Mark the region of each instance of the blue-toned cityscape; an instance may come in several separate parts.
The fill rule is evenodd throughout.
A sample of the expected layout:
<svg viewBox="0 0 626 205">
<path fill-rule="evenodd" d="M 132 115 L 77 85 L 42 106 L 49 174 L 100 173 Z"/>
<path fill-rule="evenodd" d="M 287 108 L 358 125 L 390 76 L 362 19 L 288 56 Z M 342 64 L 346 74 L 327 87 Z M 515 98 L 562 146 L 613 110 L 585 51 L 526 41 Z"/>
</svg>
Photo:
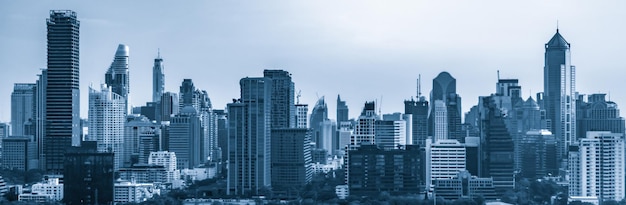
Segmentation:
<svg viewBox="0 0 626 205">
<path fill-rule="evenodd" d="M 404 105 L 404 110 L 382 113 L 382 98 L 358 103 L 361 107 L 347 107 L 350 99 L 341 94 L 336 97 L 336 111 L 329 110 L 327 96 L 319 96 L 311 107 L 301 100 L 302 93 L 289 68 L 259 68 L 257 73 L 247 73 L 239 79 L 240 93 L 232 93 L 232 101 L 224 105 L 213 103 L 209 96 L 214 88 L 198 88 L 194 82 L 205 81 L 207 76 L 179 79 L 179 91 L 167 91 L 165 84 L 168 73 L 178 72 L 167 66 L 167 56 L 156 50 L 151 76 L 133 76 L 131 47 L 125 44 L 111 45 L 111 62 L 108 68 L 95 71 L 103 74 L 100 84 L 80 87 L 80 64 L 81 14 L 71 10 L 50 10 L 49 18 L 40 20 L 46 23 L 47 67 L 32 75 L 38 78 L 33 82 L 15 82 L 10 97 L 11 122 L 0 123 L 0 185 L 1 203 L 96 204 L 461 204 L 596 204 L 626 204 L 626 125 L 616 102 L 606 93 L 579 93 L 576 86 L 576 71 L 571 54 L 573 44 L 565 39 L 568 34 L 556 27 L 551 38 L 536 43 L 537 47 L 544 45 L 543 90 L 535 93 L 524 91 L 519 79 L 500 77 L 500 71 L 480 80 L 492 81 L 496 89 L 483 91 L 482 96 L 462 96 L 472 106 L 464 113 L 462 98 L 458 91 L 465 88 L 456 82 L 464 76 L 442 70 L 435 76 L 414 76 L 413 87 L 398 87 L 415 93 L 402 102 L 384 102 Z M 132 93 L 149 93 L 151 100 L 143 105 L 131 105 Z M 80 89 L 88 89 L 88 108 L 81 107 Z M 151 81 L 152 91 L 131 87 L 135 83 Z M 422 90 L 422 84 L 432 83 L 432 90 Z M 80 118 L 81 109 L 87 110 L 88 118 Z M 350 109 L 361 111 L 351 117 Z M 336 112 L 335 119 L 329 118 L 329 112 Z"/>
</svg>

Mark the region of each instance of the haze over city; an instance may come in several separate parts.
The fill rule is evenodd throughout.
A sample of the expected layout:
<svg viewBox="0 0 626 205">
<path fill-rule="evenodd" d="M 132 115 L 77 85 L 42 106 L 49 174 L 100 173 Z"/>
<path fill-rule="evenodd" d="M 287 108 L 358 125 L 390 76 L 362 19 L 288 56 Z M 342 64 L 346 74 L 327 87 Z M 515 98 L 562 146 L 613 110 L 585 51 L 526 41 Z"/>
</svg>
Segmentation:
<svg viewBox="0 0 626 205">
<path fill-rule="evenodd" d="M 151 84 L 152 63 L 159 49 L 165 65 L 166 91 L 177 92 L 183 78 L 192 78 L 197 88 L 207 90 L 215 108 L 224 108 L 231 99 L 239 97 L 239 79 L 248 76 L 261 76 L 264 69 L 282 69 L 291 72 L 297 90 L 302 90 L 301 103 L 313 105 L 318 97 L 326 96 L 330 110 L 334 110 L 336 95 L 340 94 L 350 108 L 350 117 L 356 117 L 366 100 L 382 100 L 382 113 L 402 112 L 402 101 L 416 95 L 416 77 L 422 75 L 422 94 L 428 98 L 433 79 L 440 71 L 447 71 L 457 79 L 457 91 L 463 99 L 463 113 L 476 103 L 479 96 L 488 95 L 495 91 L 496 71 L 500 69 L 500 78 L 518 78 L 525 98 L 543 90 L 544 45 L 556 31 L 556 26 L 571 45 L 571 59 L 577 70 L 577 91 L 584 94 L 601 92 L 610 94 L 610 100 L 626 104 L 626 95 L 620 92 L 625 66 L 621 61 L 626 46 L 625 1 L 586 2 L 582 1 L 533 1 L 513 2 L 491 1 L 470 2 L 462 1 L 340 1 L 293 2 L 289 1 L 254 2 L 231 1 L 225 2 L 113 1 L 109 2 L 49 1 L 30 2 L 12 1 L 0 3 L 0 67 L 4 74 L 0 86 L 0 121 L 10 122 L 10 94 L 15 83 L 36 81 L 40 68 L 46 67 L 46 42 L 45 19 L 51 9 L 70 9 L 77 12 L 81 22 L 80 45 L 80 63 L 81 117 L 87 118 L 88 86 L 98 87 L 113 58 L 118 44 L 122 43 L 130 46 L 130 101 L 132 106 L 141 106 L 151 99 Z M 332 111 L 329 118 L 336 118 Z"/>
</svg>

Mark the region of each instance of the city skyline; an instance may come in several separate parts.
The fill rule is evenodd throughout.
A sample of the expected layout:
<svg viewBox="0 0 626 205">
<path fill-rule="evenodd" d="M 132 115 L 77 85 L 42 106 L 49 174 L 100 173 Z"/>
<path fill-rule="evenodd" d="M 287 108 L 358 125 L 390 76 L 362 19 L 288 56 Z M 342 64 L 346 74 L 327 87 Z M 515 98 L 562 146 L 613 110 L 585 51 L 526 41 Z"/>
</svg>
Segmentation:
<svg viewBox="0 0 626 205">
<path fill-rule="evenodd" d="M 223 109 L 230 100 L 239 96 L 238 80 L 246 76 L 259 76 L 264 69 L 281 69 L 292 73 L 296 91 L 302 90 L 301 103 L 313 106 L 319 95 L 331 100 L 339 93 L 350 108 L 349 118 L 356 118 L 365 101 L 378 99 L 383 113 L 403 112 L 403 100 L 416 96 L 415 78 L 422 73 L 422 96 L 428 96 L 431 89 L 430 82 L 440 71 L 447 71 L 457 79 L 457 91 L 463 99 L 462 113 L 467 112 L 472 105 L 477 104 L 478 98 L 494 92 L 497 69 L 502 78 L 519 78 L 524 99 L 544 90 L 542 80 L 544 45 L 556 31 L 558 19 L 560 32 L 572 47 L 572 65 L 577 66 L 577 89 L 581 94 L 608 93 L 611 101 L 626 102 L 626 95 L 618 94 L 623 66 L 618 63 L 620 50 L 626 43 L 621 37 L 626 35 L 626 26 L 615 21 L 626 18 L 619 9 L 623 2 L 598 3 L 564 2 L 541 3 L 534 1 L 523 3 L 510 3 L 490 2 L 489 7 L 456 1 L 462 9 L 448 7 L 445 3 L 401 2 L 380 5 L 373 2 L 315 3 L 274 2 L 261 5 L 247 4 L 203 2 L 198 5 L 182 4 L 133 2 L 123 9 L 112 3 L 87 3 L 65 2 L 31 5 L 20 2 L 3 3 L 0 9 L 0 23 L 7 25 L 0 33 L 0 60 L 0 68 L 10 76 L 10 80 L 0 82 L 0 94 L 6 96 L 0 102 L 0 121 L 10 122 L 10 96 L 14 83 L 33 83 L 46 63 L 45 19 L 51 9 L 73 9 L 81 22 L 80 88 L 81 92 L 81 118 L 87 118 L 88 84 L 101 84 L 111 61 L 111 51 L 119 44 L 128 45 L 130 50 L 129 65 L 131 92 L 131 106 L 141 106 L 152 99 L 152 67 L 159 48 L 164 61 L 166 78 L 165 91 L 175 92 L 184 78 L 191 78 L 199 89 L 207 90 L 215 109 Z M 334 111 L 336 104 L 330 103 L 327 108 Z M 335 119 L 334 112 L 330 112 L 329 118 Z M 146 15 L 151 9 L 155 9 L 154 14 Z M 187 26 L 176 25 L 183 20 Z M 122 14 L 138 14 L 130 17 Z M 190 12 L 170 12 L 186 10 Z"/>
</svg>

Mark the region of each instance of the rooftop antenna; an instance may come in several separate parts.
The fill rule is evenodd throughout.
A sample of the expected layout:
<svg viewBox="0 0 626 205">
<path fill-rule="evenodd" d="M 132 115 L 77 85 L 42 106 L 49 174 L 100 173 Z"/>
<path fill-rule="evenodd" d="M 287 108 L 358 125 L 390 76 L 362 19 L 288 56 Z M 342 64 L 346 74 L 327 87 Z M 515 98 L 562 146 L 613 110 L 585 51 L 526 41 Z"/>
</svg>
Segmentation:
<svg viewBox="0 0 626 205">
<path fill-rule="evenodd" d="M 500 79 L 500 73 L 498 69 L 497 71 L 497 76 L 498 82 Z"/>
<path fill-rule="evenodd" d="M 417 98 L 419 99 L 421 96 L 421 74 L 418 74 L 417 85 Z"/>
<path fill-rule="evenodd" d="M 382 106 L 383 96 L 381 95 L 379 107 L 379 116 L 382 116 Z"/>
<path fill-rule="evenodd" d="M 556 26 L 557 34 L 559 31 L 559 22 L 557 18 Z"/>
<path fill-rule="evenodd" d="M 300 104 L 300 100 L 299 102 L 301 95 L 301 90 L 299 90 L 296 97 L 297 99 L 297 100 L 296 104 Z"/>
<path fill-rule="evenodd" d="M 160 53 L 160 48 L 158 48 L 158 54 L 157 58 L 161 59 L 159 58 L 161 58 Z"/>
</svg>

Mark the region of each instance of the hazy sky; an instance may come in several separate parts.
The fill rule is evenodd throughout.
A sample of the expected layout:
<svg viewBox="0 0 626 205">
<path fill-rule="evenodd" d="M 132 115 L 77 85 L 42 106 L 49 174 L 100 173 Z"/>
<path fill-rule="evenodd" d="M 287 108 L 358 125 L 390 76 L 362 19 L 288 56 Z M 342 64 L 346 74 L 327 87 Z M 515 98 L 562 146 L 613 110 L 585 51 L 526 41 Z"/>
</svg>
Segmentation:
<svg viewBox="0 0 626 205">
<path fill-rule="evenodd" d="M 415 1 L 285 1 L 186 1 L 182 4 L 177 1 L 0 1 L 0 67 L 2 75 L 0 85 L 0 121 L 10 122 L 10 96 L 14 83 L 34 83 L 40 68 L 46 67 L 46 19 L 52 9 L 70 9 L 77 12 L 80 23 L 81 117 L 87 117 L 88 103 L 88 85 L 98 87 L 112 61 L 118 44 L 123 43 L 130 47 L 131 104 L 138 107 L 151 99 L 153 61 L 159 47 L 165 64 L 166 91 L 177 92 L 183 78 L 191 78 L 197 88 L 207 90 L 215 108 L 220 109 L 239 95 L 239 78 L 261 76 L 263 69 L 276 68 L 290 71 L 297 89 L 302 91 L 301 102 L 313 106 L 318 96 L 325 96 L 329 107 L 329 117 L 334 118 L 337 93 L 348 102 L 351 117 L 356 117 L 366 101 L 382 98 L 382 113 L 403 112 L 403 100 L 416 95 L 416 77 L 422 75 L 422 93 L 428 97 L 433 79 L 440 71 L 449 71 L 457 80 L 457 90 L 462 98 L 464 113 L 477 102 L 478 97 L 495 92 L 496 70 L 504 78 L 519 78 L 525 98 L 543 90 L 544 44 L 554 35 L 558 21 L 560 32 L 571 45 L 571 63 L 577 66 L 577 90 L 583 93 L 610 93 L 611 99 L 624 107 L 626 103 L 625 81 L 626 67 L 622 61 L 626 56 L 626 1 L 546 1 L 542 0 L 516 1 L 491 0 L 487 1 Z"/>
</svg>

